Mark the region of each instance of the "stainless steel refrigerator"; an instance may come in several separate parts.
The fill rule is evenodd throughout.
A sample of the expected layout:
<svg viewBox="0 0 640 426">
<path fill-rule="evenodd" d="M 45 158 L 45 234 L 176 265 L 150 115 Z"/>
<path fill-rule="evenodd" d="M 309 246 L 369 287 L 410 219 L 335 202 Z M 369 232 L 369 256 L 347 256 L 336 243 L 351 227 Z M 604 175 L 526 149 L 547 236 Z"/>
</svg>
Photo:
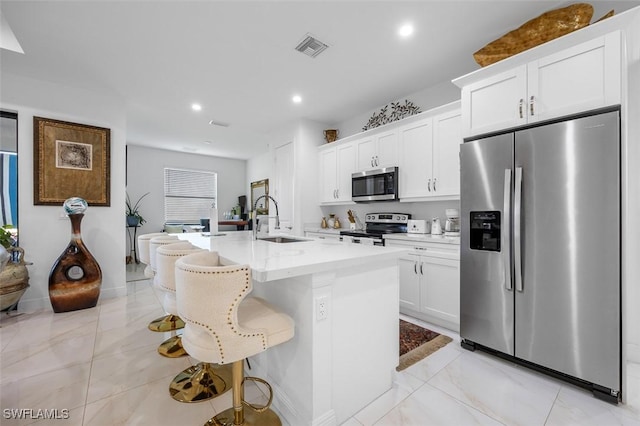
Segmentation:
<svg viewBox="0 0 640 426">
<path fill-rule="evenodd" d="M 462 347 L 488 349 L 508 357 L 591 388 L 596 396 L 612 402 L 618 402 L 621 383 L 621 255 L 620 119 L 619 110 L 615 109 L 468 141 L 461 146 L 461 331 Z"/>
</svg>

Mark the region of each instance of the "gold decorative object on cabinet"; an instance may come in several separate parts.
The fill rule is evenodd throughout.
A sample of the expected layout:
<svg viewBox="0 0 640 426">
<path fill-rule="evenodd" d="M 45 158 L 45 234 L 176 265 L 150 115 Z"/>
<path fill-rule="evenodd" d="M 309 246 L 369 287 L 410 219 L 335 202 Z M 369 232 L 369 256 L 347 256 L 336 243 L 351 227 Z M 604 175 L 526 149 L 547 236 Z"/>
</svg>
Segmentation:
<svg viewBox="0 0 640 426">
<path fill-rule="evenodd" d="M 473 54 L 474 58 L 478 64 L 484 67 L 569 33 L 589 25 L 594 10 L 592 5 L 585 3 L 577 3 L 566 7 L 546 12 L 539 16 L 526 22 L 518 28 L 508 33 L 488 44 Z M 613 10 L 600 19 L 604 19 L 613 15 Z"/>
<path fill-rule="evenodd" d="M 338 129 L 326 129 L 328 130 L 324 130 L 324 134 L 325 140 L 329 143 L 336 141 L 338 137 L 339 131 Z"/>
</svg>

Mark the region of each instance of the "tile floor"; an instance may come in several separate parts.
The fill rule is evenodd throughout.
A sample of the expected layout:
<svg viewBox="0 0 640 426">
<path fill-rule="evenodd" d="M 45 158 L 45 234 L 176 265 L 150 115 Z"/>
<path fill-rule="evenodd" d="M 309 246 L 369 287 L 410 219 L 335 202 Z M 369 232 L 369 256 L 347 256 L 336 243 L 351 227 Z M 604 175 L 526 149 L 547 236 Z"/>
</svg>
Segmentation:
<svg viewBox="0 0 640 426">
<path fill-rule="evenodd" d="M 163 314 L 159 297 L 142 274 L 142 268 L 128 265 L 128 295 L 122 298 L 102 300 L 96 308 L 68 313 L 54 314 L 48 311 L 0 317 L 0 425 L 49 425 L 199 425 L 231 404 L 231 392 L 211 401 L 189 404 L 176 402 L 168 394 L 168 384 L 175 375 L 195 361 L 189 358 L 167 359 L 156 354 L 156 348 L 169 334 L 148 332 L 147 323 Z M 633 364 L 631 372 L 638 380 L 631 384 L 631 404 L 615 406 L 597 400 L 584 390 L 479 352 L 472 353 L 461 349 L 457 334 L 428 324 L 422 325 L 451 336 L 454 341 L 419 363 L 397 374 L 393 388 L 346 422 L 345 426 L 390 425 L 599 425 L 640 425 L 640 367 Z M 260 389 L 248 381 L 246 397 L 255 402 L 264 402 L 266 398 Z M 67 420 L 39 420 L 37 409 L 58 410 L 58 416 Z M 29 419 L 10 419 L 10 409 L 34 409 Z"/>
</svg>

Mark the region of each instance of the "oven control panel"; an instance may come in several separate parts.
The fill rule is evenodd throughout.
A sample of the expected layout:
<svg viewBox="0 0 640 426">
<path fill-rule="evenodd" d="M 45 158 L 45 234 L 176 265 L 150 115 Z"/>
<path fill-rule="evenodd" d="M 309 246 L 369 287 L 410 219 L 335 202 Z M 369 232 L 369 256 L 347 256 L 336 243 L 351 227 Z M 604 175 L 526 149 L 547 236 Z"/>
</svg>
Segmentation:
<svg viewBox="0 0 640 426">
<path fill-rule="evenodd" d="M 365 216 L 365 222 L 382 223 L 399 223 L 406 224 L 412 215 L 404 213 L 367 213 Z"/>
</svg>

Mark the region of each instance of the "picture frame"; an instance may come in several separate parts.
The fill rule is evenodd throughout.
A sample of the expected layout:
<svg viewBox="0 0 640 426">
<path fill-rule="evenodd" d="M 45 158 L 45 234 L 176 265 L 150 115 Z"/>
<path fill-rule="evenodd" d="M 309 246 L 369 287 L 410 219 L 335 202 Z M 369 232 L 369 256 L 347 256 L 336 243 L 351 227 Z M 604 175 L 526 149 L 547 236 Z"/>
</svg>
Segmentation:
<svg viewBox="0 0 640 426">
<path fill-rule="evenodd" d="M 110 130 L 111 129 L 33 116 L 34 134 L 34 205 L 62 205 L 65 200 L 71 197 L 79 197 L 85 199 L 90 206 L 110 206 Z"/>
<path fill-rule="evenodd" d="M 264 195 L 269 195 L 269 179 L 263 179 L 255 182 L 251 182 L 251 209 L 255 204 L 257 199 Z M 256 214 L 261 215 L 269 215 L 269 197 L 264 197 L 260 205 L 256 206 Z"/>
</svg>

